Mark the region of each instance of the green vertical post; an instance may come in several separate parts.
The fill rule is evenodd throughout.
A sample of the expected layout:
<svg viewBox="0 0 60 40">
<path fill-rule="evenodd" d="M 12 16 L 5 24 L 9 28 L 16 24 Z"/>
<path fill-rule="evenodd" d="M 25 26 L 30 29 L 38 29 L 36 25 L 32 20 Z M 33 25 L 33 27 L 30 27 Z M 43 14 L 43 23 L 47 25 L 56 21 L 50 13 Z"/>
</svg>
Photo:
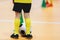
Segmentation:
<svg viewBox="0 0 60 40">
<path fill-rule="evenodd" d="M 42 3 L 42 7 L 45 8 L 46 7 L 46 3 L 45 0 L 43 0 Z"/>
</svg>

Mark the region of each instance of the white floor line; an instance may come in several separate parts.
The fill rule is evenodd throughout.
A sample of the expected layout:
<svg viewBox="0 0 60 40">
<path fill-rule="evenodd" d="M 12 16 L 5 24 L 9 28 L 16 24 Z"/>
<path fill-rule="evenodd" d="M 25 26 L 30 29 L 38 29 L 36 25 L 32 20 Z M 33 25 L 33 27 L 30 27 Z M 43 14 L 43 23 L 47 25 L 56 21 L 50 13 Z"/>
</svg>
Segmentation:
<svg viewBox="0 0 60 40">
<path fill-rule="evenodd" d="M 41 21 L 32 21 L 32 23 L 39 24 L 43 23 L 52 24 L 60 24 L 60 22 L 47 22 L 43 21 L 45 22 Z M 0 20 L 0 24 L 2 22 L 7 22 L 7 23 L 11 22 L 12 24 L 13 20 Z"/>
</svg>

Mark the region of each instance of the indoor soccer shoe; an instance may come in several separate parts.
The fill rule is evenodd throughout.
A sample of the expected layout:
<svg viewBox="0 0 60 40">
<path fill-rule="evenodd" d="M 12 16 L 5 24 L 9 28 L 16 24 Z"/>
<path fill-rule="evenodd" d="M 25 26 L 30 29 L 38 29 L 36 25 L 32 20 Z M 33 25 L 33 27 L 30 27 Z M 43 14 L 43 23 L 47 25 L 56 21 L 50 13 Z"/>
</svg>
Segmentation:
<svg viewBox="0 0 60 40">
<path fill-rule="evenodd" d="M 23 30 L 22 29 L 20 33 L 22 37 L 32 38 L 32 35 L 28 34 L 26 35 L 25 31 Z"/>
<path fill-rule="evenodd" d="M 21 29 L 20 34 L 22 37 L 26 37 L 26 34 L 24 30 L 22 30 Z M 30 31 L 30 33 L 31 33 L 31 32 Z"/>
<path fill-rule="evenodd" d="M 32 39 L 34 37 L 30 34 L 28 34 L 27 33 L 26 38 Z"/>
<path fill-rule="evenodd" d="M 11 37 L 12 38 L 18 39 L 19 35 L 18 34 L 14 35 L 16 34 L 12 34 Z"/>
<path fill-rule="evenodd" d="M 27 34 L 25 34 L 20 36 L 25 37 L 27 38 L 30 39 L 34 38 L 33 37 L 33 36 L 29 34 L 25 35 Z"/>
</svg>

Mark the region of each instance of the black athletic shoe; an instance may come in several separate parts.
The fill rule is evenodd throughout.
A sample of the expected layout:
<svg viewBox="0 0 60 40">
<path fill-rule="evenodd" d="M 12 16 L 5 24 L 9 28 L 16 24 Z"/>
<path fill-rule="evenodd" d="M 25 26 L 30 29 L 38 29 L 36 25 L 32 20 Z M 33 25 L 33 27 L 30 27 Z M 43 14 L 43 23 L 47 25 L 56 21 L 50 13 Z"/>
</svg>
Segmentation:
<svg viewBox="0 0 60 40">
<path fill-rule="evenodd" d="M 26 34 L 24 30 L 21 30 L 20 33 L 22 37 L 26 37 Z M 30 33 L 31 33 L 31 32 L 30 31 Z"/>
<path fill-rule="evenodd" d="M 34 37 L 30 34 L 28 34 L 27 33 L 26 38 L 32 39 Z"/>
<path fill-rule="evenodd" d="M 16 35 L 12 34 L 11 37 L 12 38 L 18 39 L 19 35 L 17 33 Z"/>
</svg>

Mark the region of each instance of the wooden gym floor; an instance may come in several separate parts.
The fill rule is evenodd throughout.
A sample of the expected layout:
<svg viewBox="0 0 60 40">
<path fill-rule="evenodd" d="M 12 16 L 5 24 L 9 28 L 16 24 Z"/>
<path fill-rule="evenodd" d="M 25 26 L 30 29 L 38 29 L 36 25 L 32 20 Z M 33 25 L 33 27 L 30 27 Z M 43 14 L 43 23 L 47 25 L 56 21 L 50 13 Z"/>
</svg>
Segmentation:
<svg viewBox="0 0 60 40">
<path fill-rule="evenodd" d="M 33 0 L 33 2 L 31 12 L 32 28 L 32 31 L 33 39 L 30 40 L 60 40 L 60 1 L 58 0 L 54 0 L 53 2 L 53 6 L 54 4 L 53 8 L 49 7 L 51 8 L 41 8 L 41 5 L 42 1 L 40 0 Z M 0 40 L 16 40 L 18 39 L 14 39 L 10 38 L 10 36 L 13 32 L 13 25 L 14 15 L 15 17 L 13 10 L 12 12 L 13 5 L 11 0 L 0 0 Z M 28 40 L 28 39 L 20 37 L 19 38 L 18 40 Z"/>
</svg>

